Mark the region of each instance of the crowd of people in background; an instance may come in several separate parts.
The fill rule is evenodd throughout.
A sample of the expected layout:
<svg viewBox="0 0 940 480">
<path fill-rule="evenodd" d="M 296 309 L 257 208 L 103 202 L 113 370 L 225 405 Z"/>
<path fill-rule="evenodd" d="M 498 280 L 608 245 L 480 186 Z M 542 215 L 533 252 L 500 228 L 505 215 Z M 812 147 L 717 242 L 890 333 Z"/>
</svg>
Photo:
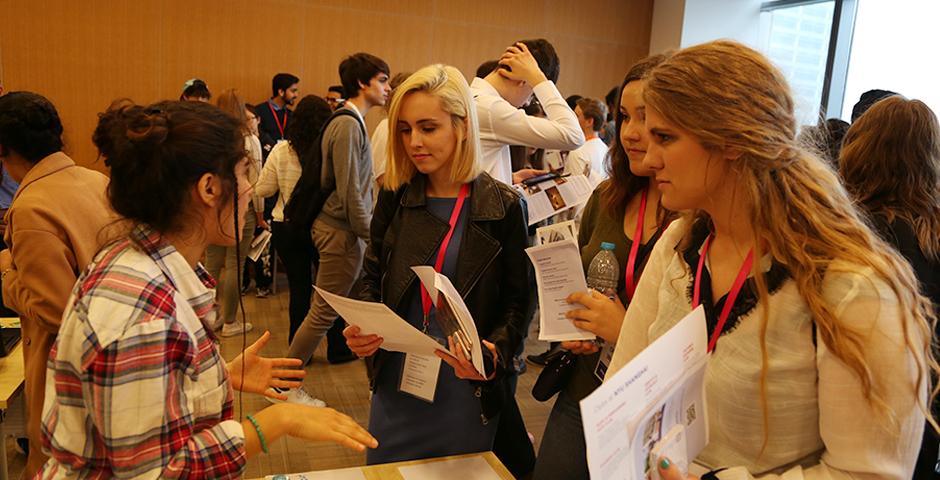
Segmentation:
<svg viewBox="0 0 940 480">
<path fill-rule="evenodd" d="M 516 477 L 541 479 L 590 478 L 579 402 L 700 304 L 704 307 L 711 350 L 705 386 L 711 441 L 695 460 L 700 478 L 936 478 L 938 461 L 936 322 L 940 305 L 940 125 L 926 104 L 883 89 L 864 93 L 848 123 L 833 118 L 800 129 L 786 78 L 762 54 L 736 42 L 717 41 L 642 58 L 603 99 L 559 92 L 560 59 L 549 40 L 516 41 L 468 79 L 452 65 L 436 64 L 398 74 L 382 58 L 360 51 L 338 65 L 338 83 L 322 95 L 302 94 L 301 79 L 287 72 L 273 75 L 270 98 L 252 106 L 231 87 L 215 95 L 199 77 L 186 81 L 178 100 L 144 105 L 118 98 L 101 114 L 92 139 L 110 176 L 79 166 L 63 152 L 62 124 L 54 105 L 38 93 L 19 91 L 0 96 L 0 207 L 6 208 L 0 266 L 3 302 L 23 323 L 29 478 L 143 477 L 237 478 L 247 462 L 282 437 L 330 441 L 362 451 L 373 464 L 492 450 Z M 561 384 L 538 453 L 516 402 L 518 376 L 525 371 L 524 346 L 536 308 L 535 280 L 524 249 L 533 244 L 526 203 L 512 186 L 544 173 L 586 176 L 594 190 L 586 205 L 572 212 L 584 270 L 606 242 L 622 268 L 613 299 L 591 290 L 570 296 L 572 322 L 600 340 L 559 342 L 527 360 L 536 365 L 573 365 Z M 439 360 L 426 369 L 433 388 L 429 399 L 402 390 L 413 357 L 382 349 L 384 339 L 347 324 L 313 286 L 331 294 L 382 303 L 440 344 Z M 330 364 L 365 359 L 372 399 L 367 429 L 310 394 L 302 387 L 307 365 L 325 337 Z M 271 335 L 267 332 L 230 362 L 222 359 L 217 338 L 245 335 L 254 328 L 239 303 L 253 279 L 259 300 L 271 295 L 279 259 L 286 273 L 289 307 L 283 326 L 289 338 L 277 359 L 259 355 Z M 410 267 L 428 265 L 451 280 L 472 314 L 483 348 L 484 372 L 478 371 L 437 322 L 437 310 Z M 236 421 L 233 390 L 265 396 L 273 404 Z M 680 480 L 676 465 L 664 456 L 655 464 L 662 479 Z M 271 245 L 253 261 L 247 257 L 253 239 L 271 233 Z M 364 116 L 381 109 L 384 117 L 370 134 Z"/>
</svg>

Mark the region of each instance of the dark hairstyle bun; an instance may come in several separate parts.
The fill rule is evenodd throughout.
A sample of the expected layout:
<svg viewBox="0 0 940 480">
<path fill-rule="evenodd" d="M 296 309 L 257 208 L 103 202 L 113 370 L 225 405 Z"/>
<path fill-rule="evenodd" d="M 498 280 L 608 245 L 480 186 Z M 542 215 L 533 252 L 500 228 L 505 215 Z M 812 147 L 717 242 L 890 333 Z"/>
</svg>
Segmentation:
<svg viewBox="0 0 940 480">
<path fill-rule="evenodd" d="M 222 177 L 226 195 L 233 192 L 235 181 L 234 168 L 245 156 L 244 142 L 239 123 L 217 108 L 200 102 L 173 102 L 167 101 L 145 107 L 125 104 L 101 114 L 92 139 L 112 171 L 108 194 L 113 210 L 136 223 L 144 223 L 163 233 L 178 229 L 190 197 L 190 189 L 203 174 L 212 173 Z"/>
</svg>

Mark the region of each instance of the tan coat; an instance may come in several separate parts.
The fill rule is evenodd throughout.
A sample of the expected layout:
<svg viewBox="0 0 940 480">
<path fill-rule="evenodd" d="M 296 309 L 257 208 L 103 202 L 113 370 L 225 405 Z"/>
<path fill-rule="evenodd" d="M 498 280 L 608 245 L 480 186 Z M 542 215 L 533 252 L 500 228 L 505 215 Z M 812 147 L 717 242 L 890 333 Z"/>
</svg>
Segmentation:
<svg viewBox="0 0 940 480">
<path fill-rule="evenodd" d="M 30 445 L 30 453 L 25 478 L 31 478 L 46 459 L 41 450 L 40 429 L 45 384 L 46 364 L 60 325 L 63 311 L 78 276 L 91 261 L 104 240 L 103 228 L 116 220 L 106 196 L 108 178 L 101 173 L 78 166 L 64 153 L 58 152 L 41 160 L 27 172 L 6 215 L 5 241 L 12 254 L 13 267 L 3 278 L 3 298 L 7 306 L 20 314 L 23 335 L 27 421 L 26 429 Z"/>
</svg>

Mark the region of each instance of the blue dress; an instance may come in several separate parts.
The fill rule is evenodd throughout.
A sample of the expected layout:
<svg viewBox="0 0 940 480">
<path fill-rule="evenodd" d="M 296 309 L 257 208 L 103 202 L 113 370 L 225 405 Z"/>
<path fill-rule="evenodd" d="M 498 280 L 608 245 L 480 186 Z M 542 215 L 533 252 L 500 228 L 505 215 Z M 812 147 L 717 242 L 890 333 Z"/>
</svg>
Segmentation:
<svg viewBox="0 0 940 480">
<path fill-rule="evenodd" d="M 388 358 L 377 373 L 370 411 L 369 431 L 379 442 L 379 448 L 367 451 L 367 465 L 487 451 L 492 449 L 498 419 L 492 419 L 484 426 L 480 401 L 475 395 L 475 388 L 470 381 L 457 378 L 452 367 L 442 361 L 438 375 L 437 386 L 433 404 L 399 390 L 405 354 L 387 351 Z M 469 214 L 469 202 L 465 202 L 446 252 L 441 273 L 454 281 L 458 256 Z M 408 302 L 406 320 L 418 329 L 423 329 L 423 316 L 420 289 L 415 288 Z M 456 202 L 455 198 L 427 198 L 427 210 L 447 223 Z M 429 333 L 446 348 L 446 338 L 434 318 L 435 311 L 431 308 Z M 432 264 L 437 257 L 436 251 L 431 260 Z"/>
</svg>

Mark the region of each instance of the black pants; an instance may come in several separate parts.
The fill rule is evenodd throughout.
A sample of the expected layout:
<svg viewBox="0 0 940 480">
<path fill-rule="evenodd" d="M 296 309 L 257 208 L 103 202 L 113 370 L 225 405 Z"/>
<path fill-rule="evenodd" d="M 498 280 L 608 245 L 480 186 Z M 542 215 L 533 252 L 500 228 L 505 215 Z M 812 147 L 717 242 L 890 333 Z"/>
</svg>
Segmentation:
<svg viewBox="0 0 940 480">
<path fill-rule="evenodd" d="M 295 333 L 302 323 L 310 307 L 312 291 L 312 283 L 313 279 L 311 269 L 318 261 L 319 256 L 308 236 L 292 231 L 282 222 L 272 222 L 272 243 L 285 268 L 288 281 L 289 295 L 289 343 L 293 338 Z"/>
</svg>

